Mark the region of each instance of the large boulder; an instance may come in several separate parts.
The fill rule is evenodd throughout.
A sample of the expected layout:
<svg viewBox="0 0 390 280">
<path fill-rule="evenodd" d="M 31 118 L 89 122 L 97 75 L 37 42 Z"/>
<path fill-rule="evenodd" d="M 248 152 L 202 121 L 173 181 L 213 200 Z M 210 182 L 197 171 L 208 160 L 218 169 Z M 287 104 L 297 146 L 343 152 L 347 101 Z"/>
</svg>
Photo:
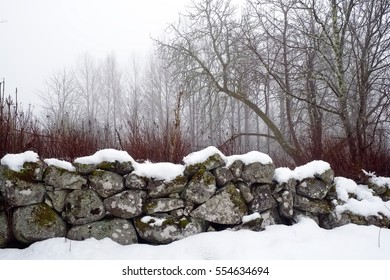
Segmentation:
<svg viewBox="0 0 390 280">
<path fill-rule="evenodd" d="M 159 198 L 157 199 L 152 199 L 147 202 L 144 206 L 144 212 L 148 214 L 152 214 L 162 212 L 167 212 L 175 210 L 180 208 L 184 208 L 185 204 L 184 200 L 176 198 Z"/>
<path fill-rule="evenodd" d="M 43 180 L 47 185 L 53 186 L 55 190 L 64 189 L 68 189 L 75 190 L 80 189 L 87 184 L 87 180 L 83 177 L 75 172 L 70 171 L 51 165 L 46 169 Z"/>
<path fill-rule="evenodd" d="M 73 165 L 76 169 L 76 171 L 82 175 L 87 175 L 91 173 L 97 169 L 97 164 L 88 164 L 76 162 L 74 162 Z"/>
<path fill-rule="evenodd" d="M 124 180 L 122 176 L 113 172 L 100 170 L 96 170 L 91 173 L 89 177 L 89 181 L 91 188 L 95 190 L 102 198 L 106 198 L 120 192 L 124 189 Z"/>
<path fill-rule="evenodd" d="M 7 202 L 12 206 L 25 206 L 29 205 L 43 202 L 44 197 L 45 193 L 45 188 L 43 184 L 30 181 L 29 182 L 21 180 L 15 178 L 11 180 L 5 180 L 5 185 L 1 188 L 1 192 Z"/>
<path fill-rule="evenodd" d="M 327 214 L 331 212 L 332 212 L 332 204 L 325 200 L 314 199 L 310 199 L 306 197 L 297 194 L 297 195 L 294 196 L 294 208 L 305 212 L 309 212 L 317 215 L 318 214 Z"/>
<path fill-rule="evenodd" d="M 232 174 L 235 180 L 237 180 L 241 178 L 243 169 L 244 167 L 244 163 L 240 160 L 235 160 L 233 163 L 228 166 L 228 167 Z"/>
<path fill-rule="evenodd" d="M 100 240 L 104 238 L 109 238 L 118 243 L 122 245 L 128 245 L 138 243 L 137 235 L 133 225 L 129 221 L 125 219 L 114 218 L 110 220 L 104 220 L 91 223 L 83 225 L 77 226 L 72 227 L 68 232 L 66 237 L 72 240 L 84 240 L 90 238 L 94 238 Z"/>
<path fill-rule="evenodd" d="M 166 244 L 193 235 L 203 232 L 206 228 L 206 223 L 200 220 L 188 217 L 179 219 L 168 215 L 164 217 L 150 216 L 138 217 L 134 219 L 135 227 L 140 237 L 145 240 L 152 243 L 157 244 Z"/>
<path fill-rule="evenodd" d="M 62 190 L 46 191 L 47 198 L 46 203 L 50 205 L 53 209 L 60 213 L 61 212 L 64 210 L 65 206 L 66 198 L 71 191 L 71 190 L 64 189 Z"/>
<path fill-rule="evenodd" d="M 328 169 L 321 173 L 316 173 L 314 176 L 315 178 L 320 180 L 324 182 L 325 184 L 330 185 L 333 183 L 334 179 L 334 171 L 332 169 Z"/>
<path fill-rule="evenodd" d="M 187 185 L 182 194 L 182 197 L 186 200 L 190 201 L 196 204 L 200 204 L 210 199 L 210 198 L 215 192 L 217 188 L 216 185 L 216 180 L 214 176 L 209 172 L 202 169 L 195 174 Z"/>
<path fill-rule="evenodd" d="M 8 221 L 6 214 L 4 211 L 0 211 L 0 248 L 7 244 L 8 241 L 10 237 L 10 233 Z"/>
<path fill-rule="evenodd" d="M 306 197 L 316 199 L 321 199 L 325 198 L 325 197 L 330 189 L 331 189 L 332 185 L 330 184 L 325 183 L 325 182 L 315 178 L 307 178 L 302 181 L 297 185 L 296 190 L 297 193 Z"/>
<path fill-rule="evenodd" d="M 5 179 L 13 181 L 16 180 L 20 180 L 28 182 L 37 182 L 42 181 L 43 176 L 45 169 L 45 163 L 40 160 L 39 160 L 35 162 L 24 162 L 20 170 L 17 171 L 10 169 L 6 166 L 1 166 L 0 169 L 0 186 L 2 181 L 6 180 Z"/>
<path fill-rule="evenodd" d="M 269 185 L 264 185 L 254 184 L 252 187 L 252 193 L 254 197 L 254 198 L 250 204 L 249 203 L 249 208 L 252 213 L 256 212 L 261 213 L 270 209 L 277 207 L 277 203 L 273 196 Z"/>
<path fill-rule="evenodd" d="M 215 169 L 212 172 L 216 180 L 216 183 L 218 187 L 222 187 L 223 186 L 234 179 L 234 177 L 231 171 L 226 167 L 219 167 Z"/>
<path fill-rule="evenodd" d="M 187 178 L 184 176 L 178 176 L 173 180 L 168 182 L 160 181 L 152 181 L 154 180 L 149 181 L 148 186 L 148 194 L 153 198 L 159 198 L 166 197 L 172 194 L 179 193 L 183 191 L 187 184 Z"/>
<path fill-rule="evenodd" d="M 147 184 L 148 186 L 146 179 L 143 177 L 133 173 L 132 173 L 125 176 L 125 187 L 129 189 L 138 189 L 143 190 L 147 189 Z"/>
<path fill-rule="evenodd" d="M 244 216 L 242 220 L 242 224 L 237 226 L 232 229 L 237 230 L 245 229 L 253 231 L 260 231 L 264 229 L 263 225 L 262 227 L 263 219 L 262 220 L 261 215 L 258 213 L 252 213 L 252 214 Z"/>
<path fill-rule="evenodd" d="M 100 197 L 92 190 L 88 189 L 89 190 L 75 190 L 68 195 L 65 202 L 65 210 L 62 214 L 64 219 L 69 223 L 73 225 L 80 225 L 96 221 L 102 219 L 105 215 L 105 209 L 102 201 Z"/>
<path fill-rule="evenodd" d="M 288 190 L 284 190 L 279 193 L 274 195 L 275 196 L 278 203 L 278 207 L 280 215 L 285 218 L 289 219 L 293 218 L 294 211 L 293 206 L 294 208 L 294 197 L 292 191 Z"/>
<path fill-rule="evenodd" d="M 13 213 L 12 224 L 12 231 L 16 239 L 20 242 L 30 244 L 36 241 L 57 237 L 63 237 L 66 233 L 66 225 L 59 215 L 45 203 L 38 204 L 32 205 L 17 208 Z"/>
<path fill-rule="evenodd" d="M 264 227 L 277 224 L 282 224 L 282 221 L 276 208 L 274 208 L 269 210 L 268 210 L 260 214 L 260 216 L 262 220 L 262 227 Z"/>
<path fill-rule="evenodd" d="M 116 161 L 103 161 L 96 165 L 98 169 L 114 172 L 123 175 L 131 173 L 134 169 L 133 165 L 131 161 L 126 161 L 122 162 Z"/>
<path fill-rule="evenodd" d="M 208 200 L 208 201 L 201 205 L 192 212 L 191 216 L 195 218 L 219 224 L 228 225 L 234 225 L 242 223 L 242 217 L 248 213 L 248 209 L 246 203 L 244 199 L 240 193 L 236 188 L 233 183 L 228 183 L 226 186 L 218 190 L 215 195 Z"/>
<path fill-rule="evenodd" d="M 242 179 L 250 184 L 257 183 L 264 184 L 268 184 L 272 183 L 273 175 L 274 177 L 275 167 L 273 163 L 265 164 L 263 164 L 259 162 L 255 162 L 244 166 L 243 168 L 242 175 Z"/>
<path fill-rule="evenodd" d="M 252 193 L 251 189 L 248 185 L 248 184 L 242 181 L 238 181 L 236 184 L 236 186 L 239 190 L 241 193 L 243 197 L 247 203 L 251 203 L 253 201 L 254 197 L 254 195 Z"/>
<path fill-rule="evenodd" d="M 143 206 L 147 195 L 146 191 L 138 190 L 125 190 L 125 191 L 105 199 L 104 201 L 104 205 L 107 211 L 114 216 L 127 219 L 135 217 L 139 215 L 143 212 Z"/>
<path fill-rule="evenodd" d="M 203 169 L 207 171 L 210 171 L 217 168 L 225 165 L 225 161 L 219 153 L 215 153 L 211 155 L 205 160 L 194 164 L 187 164 L 186 163 L 185 174 L 192 175 L 196 173 L 200 170 Z"/>
</svg>

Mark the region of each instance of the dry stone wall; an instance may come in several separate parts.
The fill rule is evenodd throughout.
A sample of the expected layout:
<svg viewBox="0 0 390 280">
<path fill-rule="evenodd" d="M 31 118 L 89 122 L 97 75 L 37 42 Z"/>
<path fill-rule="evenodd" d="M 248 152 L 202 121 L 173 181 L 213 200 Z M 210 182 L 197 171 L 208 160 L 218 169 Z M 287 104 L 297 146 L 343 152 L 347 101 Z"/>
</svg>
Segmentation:
<svg viewBox="0 0 390 280">
<path fill-rule="evenodd" d="M 334 210 L 341 201 L 335 188 L 333 171 L 329 168 L 320 173 L 315 173 L 310 176 L 277 181 L 275 175 L 275 167 L 273 163 L 252 162 L 247 164 L 238 159 L 227 164 L 221 153 L 214 153 L 203 161 L 186 165 L 183 173 L 168 181 L 139 175 L 134 170 L 134 161 L 105 161 L 91 164 L 73 163 L 74 172 L 54 165 L 49 165 L 41 160 L 34 162 L 25 162 L 19 171 L 15 171 L 4 165 L 0 165 L 0 247 L 14 246 L 15 242 L 26 246 L 40 240 L 57 237 L 65 237 L 72 240 L 82 240 L 93 237 L 97 239 L 110 238 L 120 244 L 126 245 L 135 243 L 166 244 L 201 232 L 227 229 L 234 230 L 246 229 L 259 231 L 272 224 L 294 224 L 300 215 L 311 217 L 323 228 L 329 229 L 349 223 L 389 227 L 389 218 L 381 213 L 367 217 L 348 211 L 339 214 Z M 372 183 L 373 194 L 385 201 L 390 198 L 389 189 Z"/>
</svg>

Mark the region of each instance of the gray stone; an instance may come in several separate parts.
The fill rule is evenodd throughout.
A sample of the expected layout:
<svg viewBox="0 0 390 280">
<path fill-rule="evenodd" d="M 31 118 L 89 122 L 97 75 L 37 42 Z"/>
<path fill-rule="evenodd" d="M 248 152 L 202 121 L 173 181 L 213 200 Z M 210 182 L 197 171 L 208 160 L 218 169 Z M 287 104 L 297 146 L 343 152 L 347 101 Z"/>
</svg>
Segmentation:
<svg viewBox="0 0 390 280">
<path fill-rule="evenodd" d="M 148 194 L 153 198 L 159 198 L 166 197 L 174 193 L 181 193 L 184 189 L 187 183 L 187 178 L 184 176 L 178 176 L 173 180 L 169 182 L 164 183 L 163 181 L 150 181 L 148 184 Z"/>
<path fill-rule="evenodd" d="M 9 180 L 13 181 L 18 180 L 29 182 L 37 182 L 42 181 L 44 171 L 46 166 L 45 163 L 39 160 L 40 161 L 34 162 L 25 162 L 23 165 L 22 169 L 19 171 L 15 171 L 10 169 L 6 166 L 0 166 L 0 186 L 2 181 Z"/>
<path fill-rule="evenodd" d="M 379 185 L 376 183 L 374 182 L 376 181 L 372 179 L 374 178 L 369 178 L 368 183 L 368 187 L 373 190 L 376 195 L 379 196 L 380 196 L 386 193 L 387 190 L 390 189 L 390 186 L 387 184 L 383 185 Z"/>
<path fill-rule="evenodd" d="M 351 223 L 359 225 L 374 225 L 378 227 L 387 228 L 390 226 L 390 221 L 388 217 L 380 213 L 376 216 L 373 215 L 366 217 L 353 213 L 349 211 L 346 211 L 340 214 L 337 214 L 333 212 L 329 214 L 324 216 L 321 220 L 321 226 L 327 229 L 331 229 Z"/>
<path fill-rule="evenodd" d="M 97 165 L 95 164 L 85 164 L 74 162 L 73 165 L 76 169 L 76 171 L 82 175 L 87 175 L 91 173 L 97 169 Z"/>
<path fill-rule="evenodd" d="M 134 169 L 134 168 L 131 161 L 119 162 L 120 161 L 107 162 L 109 161 L 104 161 L 100 163 L 97 166 L 98 169 L 109 171 L 117 173 L 121 175 L 125 175 L 131 173 Z"/>
<path fill-rule="evenodd" d="M 4 210 L 5 206 L 5 199 L 2 194 L 0 190 L 0 211 Z"/>
<path fill-rule="evenodd" d="M 225 163 L 221 156 L 217 153 L 209 157 L 203 162 L 192 165 L 190 165 L 186 166 L 185 170 L 185 174 L 192 175 L 196 173 L 200 170 L 203 169 L 207 171 L 210 171 L 217 168 L 225 165 Z"/>
<path fill-rule="evenodd" d="M 124 190 L 124 180 L 122 176 L 113 172 L 100 170 L 96 170 L 90 174 L 89 179 L 90 184 L 91 188 L 95 190 L 102 198 L 106 198 L 116 194 Z"/>
<path fill-rule="evenodd" d="M 386 216 L 381 213 L 379 213 L 378 216 L 374 215 L 373 215 L 366 217 L 367 223 L 369 225 L 373 225 L 379 227 L 385 228 L 389 228 L 390 226 L 390 219 Z"/>
<path fill-rule="evenodd" d="M 155 199 L 152 199 L 145 203 L 144 207 L 145 213 L 150 214 L 152 214 L 160 212 L 167 212 L 181 208 L 185 208 L 185 204 L 184 200 L 175 198 L 159 198 Z"/>
<path fill-rule="evenodd" d="M 87 180 L 79 174 L 63 169 L 57 167 L 52 165 L 47 168 L 44 175 L 43 181 L 47 184 L 54 187 L 56 190 L 63 189 L 68 189 L 75 190 L 80 189 L 87 184 Z"/>
<path fill-rule="evenodd" d="M 237 180 L 241 178 L 243 169 L 244 167 L 244 163 L 240 160 L 236 160 L 228 167 L 235 179 Z"/>
<path fill-rule="evenodd" d="M 271 209 L 260 214 L 262 221 L 262 227 L 264 228 L 267 226 L 278 224 L 282 224 L 282 222 L 279 215 L 275 207 L 274 209 Z"/>
<path fill-rule="evenodd" d="M 240 193 L 235 187 L 232 183 L 228 183 L 226 186 L 218 190 L 215 195 L 206 202 L 194 210 L 191 214 L 192 217 L 211 222 L 219 224 L 230 225 L 240 224 L 242 220 L 242 217 L 248 213 L 247 205 L 244 199 Z"/>
<path fill-rule="evenodd" d="M 325 229 L 331 229 L 350 223 L 350 220 L 347 214 L 343 213 L 338 215 L 336 213 L 332 212 L 330 213 L 325 215 L 321 215 L 321 219 L 319 221 L 320 228 L 321 227 Z"/>
<path fill-rule="evenodd" d="M 332 208 L 329 202 L 325 201 L 326 200 L 310 199 L 308 198 L 297 194 L 297 195 L 294 196 L 294 208 L 298 209 L 299 210 L 309 212 L 315 214 L 327 214 L 331 212 L 332 212 Z"/>
<path fill-rule="evenodd" d="M 220 187 L 224 186 L 227 183 L 233 180 L 234 178 L 233 174 L 231 172 L 228 168 L 224 167 L 219 167 L 215 169 L 214 169 L 212 173 L 214 176 L 215 177 L 217 186 Z"/>
<path fill-rule="evenodd" d="M 72 227 L 67 234 L 67 238 L 74 240 L 84 240 L 90 238 L 94 238 L 100 240 L 104 238 L 109 238 L 118 243 L 122 245 L 128 245 L 138 243 L 137 235 L 133 225 L 129 221 L 125 219 L 114 218 L 110 220 L 104 220 L 91 223 L 83 225 L 77 226 Z"/>
<path fill-rule="evenodd" d="M 259 217 L 247 222 L 243 222 L 242 224 L 237 226 L 232 229 L 236 230 L 240 230 L 244 229 L 258 232 L 264 230 L 264 228 L 262 224 L 263 222 L 263 218 Z"/>
<path fill-rule="evenodd" d="M 296 190 L 297 193 L 306 197 L 316 199 L 321 199 L 325 198 L 325 197 L 330 189 L 331 189 L 332 185 L 328 185 L 324 182 L 314 178 L 309 178 L 305 179 L 297 185 Z"/>
<path fill-rule="evenodd" d="M 100 197 L 92 190 L 88 189 L 89 190 L 75 190 L 68 195 L 66 199 L 65 206 L 65 210 L 66 211 L 62 212 L 63 218 L 67 220 L 67 222 L 73 225 L 80 225 L 92 222 L 99 220 L 105 216 L 105 209 L 102 201 Z"/>
<path fill-rule="evenodd" d="M 157 244 L 166 244 L 190 236 L 206 231 L 206 223 L 203 221 L 191 218 L 183 218 L 179 219 L 171 216 L 162 217 L 148 216 L 142 217 L 144 218 L 138 217 L 134 219 L 135 227 L 140 237 L 145 240 L 152 243 Z"/>
<path fill-rule="evenodd" d="M 0 211 L 0 248 L 5 246 L 9 240 L 10 238 L 10 233 L 8 221 L 6 215 L 4 211 Z"/>
<path fill-rule="evenodd" d="M 293 193 L 297 192 L 296 191 L 296 188 L 297 182 L 295 179 L 291 179 L 286 182 L 282 182 L 282 183 L 277 182 L 275 186 L 274 184 L 274 188 L 273 192 L 276 193 L 280 192 L 285 190 L 290 191 Z"/>
<path fill-rule="evenodd" d="M 133 168 L 132 162 L 128 161 L 122 162 L 117 162 L 116 160 L 115 172 L 121 175 L 125 175 L 131 173 L 133 170 L 134 172 L 134 166 Z"/>
<path fill-rule="evenodd" d="M 261 213 L 270 209 L 277 207 L 277 203 L 273 196 L 269 185 L 260 185 L 256 184 L 252 186 L 252 193 L 254 197 L 254 198 L 250 204 L 249 203 L 249 208 L 252 213 L 256 212 Z"/>
<path fill-rule="evenodd" d="M 133 173 L 132 173 L 125 176 L 125 187 L 129 189 L 136 189 L 143 190 L 147 189 L 147 182 L 144 178 Z"/>
<path fill-rule="evenodd" d="M 146 191 L 138 190 L 127 190 L 108 198 L 104 200 L 104 205 L 107 211 L 111 214 L 117 217 L 129 219 L 137 216 L 142 213 L 143 209 L 144 202 L 146 198 Z"/>
<path fill-rule="evenodd" d="M 217 188 L 216 185 L 216 180 L 214 176 L 209 172 L 202 169 L 195 174 L 187 185 L 182 194 L 182 196 L 184 199 L 196 204 L 200 204 L 210 199 L 210 198 L 215 192 Z"/>
<path fill-rule="evenodd" d="M 181 218 L 185 216 L 184 213 L 185 213 L 183 208 L 178 208 L 180 209 L 176 209 L 169 212 L 169 216 L 170 215 L 176 218 Z"/>
<path fill-rule="evenodd" d="M 258 162 L 255 162 L 244 166 L 242 174 L 242 179 L 246 182 L 250 184 L 257 183 L 267 184 L 272 183 L 272 181 L 274 174 L 275 170 L 275 166 L 272 164 L 266 164 L 264 165 Z"/>
<path fill-rule="evenodd" d="M 13 214 L 12 225 L 12 231 L 16 239 L 20 242 L 30 244 L 36 241 L 57 237 L 64 237 L 66 233 L 66 224 L 56 212 L 44 203 L 21 207 L 16 209 Z"/>
<path fill-rule="evenodd" d="M 2 189 L 2 194 L 9 205 L 14 206 L 25 206 L 29 205 L 43 202 L 44 197 L 45 193 L 45 188 L 43 184 L 39 183 L 32 182 L 28 182 L 17 179 L 11 180 L 5 180 L 5 185 Z"/>
<path fill-rule="evenodd" d="M 46 191 L 47 196 L 49 197 L 52 208 L 54 208 L 57 212 L 61 212 L 64 210 L 66 198 L 67 196 L 70 192 L 70 190 L 58 190 L 56 191 Z"/>
<path fill-rule="evenodd" d="M 325 198 L 326 200 L 331 201 L 336 200 L 338 199 L 338 195 L 337 193 L 335 184 L 332 184 L 331 187 L 327 193 L 326 197 Z"/>
<path fill-rule="evenodd" d="M 279 212 L 281 216 L 289 219 L 293 217 L 294 212 L 293 208 L 294 204 L 294 199 L 293 194 L 292 192 L 288 190 L 285 190 L 280 193 L 276 195 L 276 199 L 278 203 L 278 206 Z"/>
<path fill-rule="evenodd" d="M 334 177 L 334 171 L 331 169 L 329 169 L 324 172 L 320 174 L 315 174 L 314 177 L 324 182 L 325 184 L 330 185 L 333 183 Z"/>
<path fill-rule="evenodd" d="M 236 183 L 236 186 L 240 191 L 243 197 L 247 203 L 249 203 L 253 201 L 254 197 L 251 191 L 251 188 L 245 183 L 246 182 L 240 181 Z"/>
</svg>

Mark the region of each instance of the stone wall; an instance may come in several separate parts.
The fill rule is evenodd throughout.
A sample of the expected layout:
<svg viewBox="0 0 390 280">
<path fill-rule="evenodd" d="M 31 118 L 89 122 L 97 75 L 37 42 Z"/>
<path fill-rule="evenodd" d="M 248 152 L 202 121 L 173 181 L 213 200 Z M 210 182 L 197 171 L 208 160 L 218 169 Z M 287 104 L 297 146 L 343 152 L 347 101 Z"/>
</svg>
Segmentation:
<svg viewBox="0 0 390 280">
<path fill-rule="evenodd" d="M 349 223 L 389 227 L 389 218 L 381 213 L 369 216 L 363 216 L 349 211 L 339 212 L 335 210 L 337 205 L 343 204 L 343 200 L 339 199 L 335 184 L 333 171 L 329 168 L 320 173 L 315 172 L 306 177 L 281 179 L 276 180 L 274 163 L 270 162 L 254 161 L 245 164 L 239 157 L 228 164 L 222 153 L 214 153 L 201 162 L 183 164 L 183 173 L 170 180 L 163 180 L 141 175 L 134 171 L 135 162 L 114 160 L 88 164 L 74 162 L 72 171 L 39 160 L 34 162 L 25 162 L 20 170 L 16 171 L 4 165 L 0 166 L 0 247 L 12 246 L 16 243 L 26 246 L 40 240 L 56 237 L 65 237 L 72 240 L 82 240 L 93 237 L 97 239 L 109 238 L 123 245 L 137 243 L 164 244 L 206 231 L 232 230 L 247 229 L 257 231 L 263 230 L 267 225 L 278 224 L 290 225 L 296 223 L 298 215 L 305 215 L 314 219 L 321 227 L 329 229 Z M 388 188 L 371 184 L 374 194 L 386 202 L 390 197 Z"/>
</svg>

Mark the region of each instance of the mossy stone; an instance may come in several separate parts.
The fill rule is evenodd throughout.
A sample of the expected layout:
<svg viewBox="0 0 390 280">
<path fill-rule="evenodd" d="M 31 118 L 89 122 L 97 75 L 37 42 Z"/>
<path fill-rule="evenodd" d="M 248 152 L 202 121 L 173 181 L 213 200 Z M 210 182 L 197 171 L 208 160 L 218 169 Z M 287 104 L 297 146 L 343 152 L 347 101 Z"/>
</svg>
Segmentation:
<svg viewBox="0 0 390 280">
<path fill-rule="evenodd" d="M 45 203 L 38 204 L 16 208 L 13 214 L 12 223 L 12 232 L 17 240 L 24 243 L 30 244 L 36 241 L 42 240 L 55 237 L 63 237 L 66 233 L 66 225 L 59 215 Z"/>
<path fill-rule="evenodd" d="M 40 203 L 42 204 L 39 204 L 34 208 L 32 212 L 32 216 L 33 222 L 38 224 L 39 226 L 44 227 L 49 227 L 53 225 L 56 221 L 57 216 L 55 212 L 46 204 L 44 203 Z"/>
</svg>

